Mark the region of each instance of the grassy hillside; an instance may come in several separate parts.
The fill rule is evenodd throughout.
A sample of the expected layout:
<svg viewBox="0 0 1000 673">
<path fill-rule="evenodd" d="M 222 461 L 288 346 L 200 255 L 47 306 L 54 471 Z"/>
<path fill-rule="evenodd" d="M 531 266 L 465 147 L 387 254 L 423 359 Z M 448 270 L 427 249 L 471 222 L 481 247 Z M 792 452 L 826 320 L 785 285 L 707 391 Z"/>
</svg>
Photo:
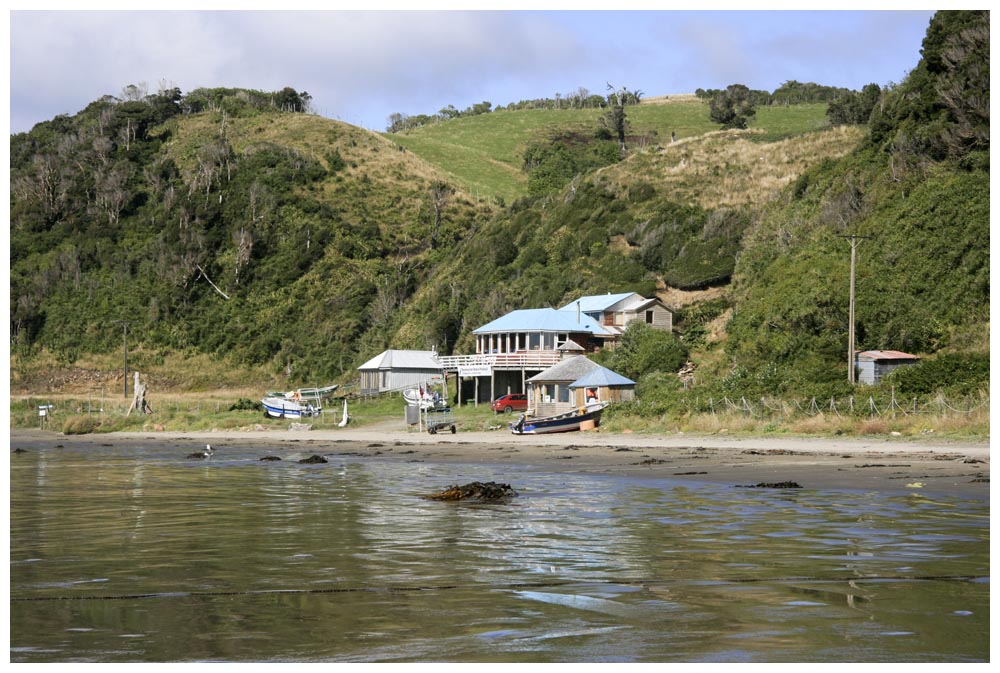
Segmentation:
<svg viewBox="0 0 1000 673">
<path fill-rule="evenodd" d="M 591 136 L 600 127 L 601 110 L 498 110 L 491 113 L 457 118 L 386 137 L 444 171 L 468 192 L 490 198 L 499 197 L 509 203 L 527 193 L 527 177 L 523 170 L 524 152 L 529 143 L 560 133 L 576 132 Z M 701 136 L 719 128 L 709 120 L 707 103 L 690 95 L 654 99 L 626 108 L 631 138 L 639 150 L 645 145 L 669 145 L 672 132 L 678 140 Z M 829 127 L 823 104 L 794 105 L 760 109 L 750 128 L 760 133 L 752 137 L 767 142 Z"/>
<path fill-rule="evenodd" d="M 131 102 L 99 100 L 74 117 L 59 117 L 11 138 L 11 297 L 12 383 L 30 390 L 116 364 L 126 320 L 135 364 L 160 377 L 151 383 L 197 388 L 212 380 L 267 379 L 266 387 L 351 380 L 359 363 L 385 348 L 437 348 L 444 352 L 468 352 L 473 329 L 515 308 L 561 305 L 576 295 L 626 291 L 660 295 L 676 312 L 677 336 L 697 370 L 683 391 L 674 371 L 647 371 L 638 390 L 654 415 L 704 409 L 706 399 L 722 396 L 845 394 L 848 234 L 864 235 L 858 267 L 858 347 L 915 351 L 935 375 L 962 392 L 982 384 L 982 353 L 988 353 L 989 258 L 988 13 L 942 11 L 930 25 L 922 60 L 903 84 L 884 90 L 867 127 L 829 127 L 821 105 L 762 107 L 748 130 L 720 132 L 709 120 L 705 103 L 690 96 L 651 100 L 626 108 L 631 127 L 625 157 L 586 151 L 599 126 L 597 110 L 498 110 L 385 137 L 319 117 L 269 108 L 273 96 L 219 89 L 186 98 L 174 91 Z M 558 163 L 551 182 L 536 183 L 523 169 L 529 146 L 538 160 Z"/>
<path fill-rule="evenodd" d="M 450 335 L 446 346 L 464 352 L 472 347 L 471 330 L 514 308 L 558 306 L 580 294 L 633 291 L 651 296 L 669 286 L 695 289 L 726 283 L 732 274 L 744 231 L 786 186 L 796 180 L 809 166 L 850 153 L 864 137 L 859 130 L 840 128 L 769 142 L 749 139 L 761 136 L 753 132 L 713 132 L 664 147 L 636 151 L 626 160 L 577 179 L 558 194 L 522 200 L 457 246 L 454 256 L 442 262 L 399 317 L 402 341 L 427 328 L 427 315 L 434 316 L 437 332 Z M 699 294 L 673 293 L 669 305 L 676 309 Z"/>
</svg>

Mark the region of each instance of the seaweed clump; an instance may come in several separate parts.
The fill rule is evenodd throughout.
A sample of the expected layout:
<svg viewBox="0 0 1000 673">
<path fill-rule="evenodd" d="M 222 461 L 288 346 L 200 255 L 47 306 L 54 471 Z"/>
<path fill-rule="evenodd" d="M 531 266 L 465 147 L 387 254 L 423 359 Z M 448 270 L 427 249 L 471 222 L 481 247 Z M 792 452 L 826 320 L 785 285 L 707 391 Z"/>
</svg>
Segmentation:
<svg viewBox="0 0 1000 673">
<path fill-rule="evenodd" d="M 517 492 L 508 484 L 492 482 L 480 482 L 476 481 L 463 485 L 455 485 L 433 494 L 424 496 L 426 499 L 444 501 L 474 500 L 485 501 L 498 501 L 517 496 Z"/>
</svg>

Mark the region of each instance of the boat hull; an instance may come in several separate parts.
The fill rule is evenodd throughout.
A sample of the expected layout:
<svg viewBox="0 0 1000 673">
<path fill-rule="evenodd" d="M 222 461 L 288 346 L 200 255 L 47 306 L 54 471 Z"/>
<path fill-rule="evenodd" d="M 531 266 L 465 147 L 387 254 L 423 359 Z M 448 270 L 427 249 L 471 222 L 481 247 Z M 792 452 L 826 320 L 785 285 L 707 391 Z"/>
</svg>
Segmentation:
<svg viewBox="0 0 1000 673">
<path fill-rule="evenodd" d="M 320 408 L 301 404 L 295 401 L 281 398 L 270 397 L 262 399 L 262 403 L 266 415 L 273 418 L 279 418 L 296 419 L 313 416 L 319 413 Z"/>
<path fill-rule="evenodd" d="M 523 418 L 514 423 L 509 424 L 512 434 L 518 435 L 533 434 L 531 435 L 579 431 L 584 423 L 592 420 L 594 428 L 598 425 L 602 412 L 607 405 L 606 403 L 600 406 L 579 408 L 567 413 L 541 418 Z"/>
</svg>

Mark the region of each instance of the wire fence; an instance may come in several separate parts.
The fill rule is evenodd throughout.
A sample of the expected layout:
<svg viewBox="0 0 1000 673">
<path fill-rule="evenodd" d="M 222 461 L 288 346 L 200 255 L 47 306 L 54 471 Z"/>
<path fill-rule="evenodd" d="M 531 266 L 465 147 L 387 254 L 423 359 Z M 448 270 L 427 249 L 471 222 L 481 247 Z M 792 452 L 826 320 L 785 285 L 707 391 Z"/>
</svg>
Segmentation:
<svg viewBox="0 0 1000 673">
<path fill-rule="evenodd" d="M 856 397 L 820 399 L 813 397 L 807 400 L 784 400 L 761 398 L 749 401 L 744 395 L 738 399 L 722 398 L 709 398 L 707 411 L 713 414 L 722 413 L 740 413 L 757 418 L 772 418 L 776 416 L 809 416 L 828 415 L 856 417 L 860 416 L 879 417 L 914 416 L 922 414 L 971 414 L 982 408 L 989 406 L 989 398 L 985 396 L 950 399 L 940 394 L 930 398 L 914 397 L 900 400 L 893 391 L 888 399 L 872 395 Z"/>
</svg>

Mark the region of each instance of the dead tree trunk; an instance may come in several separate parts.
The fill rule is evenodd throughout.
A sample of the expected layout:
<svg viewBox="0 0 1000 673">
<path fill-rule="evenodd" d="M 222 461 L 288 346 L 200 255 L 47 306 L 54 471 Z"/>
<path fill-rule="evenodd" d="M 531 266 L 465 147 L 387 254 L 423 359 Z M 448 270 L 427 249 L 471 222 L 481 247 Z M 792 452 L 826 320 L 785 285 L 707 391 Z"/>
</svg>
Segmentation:
<svg viewBox="0 0 1000 673">
<path fill-rule="evenodd" d="M 140 376 L 138 372 L 134 372 L 134 395 L 132 403 L 126 415 L 129 416 L 134 408 L 146 414 L 152 414 L 153 411 L 146 398 L 146 384 L 140 382 Z"/>
</svg>

